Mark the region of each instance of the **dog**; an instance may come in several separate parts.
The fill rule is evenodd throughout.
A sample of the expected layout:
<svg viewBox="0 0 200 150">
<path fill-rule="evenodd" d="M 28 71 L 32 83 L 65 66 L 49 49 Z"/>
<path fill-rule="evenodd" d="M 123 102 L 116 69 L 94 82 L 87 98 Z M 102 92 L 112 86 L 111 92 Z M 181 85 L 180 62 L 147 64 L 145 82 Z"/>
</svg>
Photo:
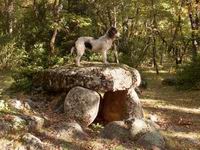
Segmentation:
<svg viewBox="0 0 200 150">
<path fill-rule="evenodd" d="M 115 39 L 120 36 L 120 34 L 115 27 L 111 27 L 105 34 L 97 39 L 95 39 L 92 37 L 80 37 L 76 40 L 75 44 L 71 49 L 71 55 L 75 49 L 77 55 L 75 59 L 77 67 L 78 66 L 80 66 L 81 57 L 82 57 L 86 49 L 89 49 L 95 52 L 101 52 L 103 56 L 103 62 L 106 64 L 108 64 L 107 58 L 107 54 L 108 50 L 112 47 L 112 44 Z"/>
</svg>

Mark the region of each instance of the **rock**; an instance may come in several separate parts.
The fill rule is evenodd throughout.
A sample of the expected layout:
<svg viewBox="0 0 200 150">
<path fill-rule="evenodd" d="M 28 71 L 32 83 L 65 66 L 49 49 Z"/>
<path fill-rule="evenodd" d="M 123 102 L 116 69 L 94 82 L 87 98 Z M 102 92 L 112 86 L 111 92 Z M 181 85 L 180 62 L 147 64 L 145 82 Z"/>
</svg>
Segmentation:
<svg viewBox="0 0 200 150">
<path fill-rule="evenodd" d="M 24 106 L 20 100 L 16 99 L 12 99 L 8 100 L 8 105 L 12 108 L 19 110 L 23 110 L 24 108 Z"/>
<path fill-rule="evenodd" d="M 100 132 L 101 137 L 111 139 L 117 139 L 123 142 L 124 141 L 131 141 L 136 142 L 142 146 L 144 145 L 145 148 L 154 147 L 154 148 L 157 147 L 161 149 L 164 148 L 165 144 L 163 136 L 159 133 L 156 125 L 149 120 L 134 118 L 133 119 L 129 119 L 124 121 L 114 121 L 107 124 L 104 129 Z M 152 138 L 152 140 L 151 142 L 150 136 L 151 134 Z M 155 139 L 155 143 L 154 141 Z"/>
<path fill-rule="evenodd" d="M 107 92 L 106 92 L 103 98 L 102 107 L 102 115 L 104 120 L 108 122 L 115 121 L 123 120 L 124 119 L 136 117 L 137 118 L 141 118 L 143 117 L 143 113 L 140 101 L 133 87 L 132 89 L 127 90 L 112 92 L 113 91 Z"/>
<path fill-rule="evenodd" d="M 27 125 L 27 124 L 26 120 L 25 120 L 18 116 L 11 116 L 12 118 L 12 130 L 20 130 L 24 129 Z"/>
<path fill-rule="evenodd" d="M 163 85 L 172 86 L 176 85 L 177 83 L 177 79 L 174 77 L 169 77 L 164 79 L 163 78 L 162 83 Z"/>
<path fill-rule="evenodd" d="M 7 122 L 3 120 L 3 122 L 1 119 L 0 124 L 0 135 L 2 135 L 6 134 L 10 131 L 12 130 L 12 124 L 9 122 Z"/>
<path fill-rule="evenodd" d="M 123 142 L 124 141 L 130 140 L 131 139 L 129 130 L 128 129 L 125 123 L 123 122 L 125 121 L 114 121 L 109 123 L 108 123 L 101 132 L 101 134 L 100 132 L 101 137 L 109 139 L 117 139 Z"/>
<path fill-rule="evenodd" d="M 6 111 L 4 110 L 8 109 L 8 105 L 5 100 L 0 100 L 0 111 Z"/>
<path fill-rule="evenodd" d="M 144 147 L 145 148 L 149 150 L 150 150 L 156 147 L 156 149 L 160 150 L 164 150 L 165 148 L 165 141 L 163 136 L 157 131 L 151 131 L 153 132 L 148 132 L 146 133 L 137 140 L 137 143 Z"/>
<path fill-rule="evenodd" d="M 22 138 L 22 139 L 26 144 L 28 149 L 33 150 L 37 149 L 38 150 L 42 150 L 43 148 L 43 144 L 41 140 L 30 133 L 26 133 Z"/>
<path fill-rule="evenodd" d="M 81 87 L 75 87 L 70 90 L 65 99 L 64 105 L 64 109 L 65 113 L 69 118 L 74 119 L 79 122 L 84 126 L 88 126 L 89 125 L 93 122 L 97 115 L 99 108 L 100 100 L 100 96 L 97 92 Z"/>
<path fill-rule="evenodd" d="M 53 132 L 54 131 L 57 133 L 56 138 L 61 140 L 65 140 L 73 138 L 74 139 L 85 139 L 87 138 L 87 134 L 84 132 L 82 128 L 78 123 L 74 122 L 67 122 L 69 123 L 64 122 L 62 123 L 57 124 L 51 128 L 53 128 Z"/>
<path fill-rule="evenodd" d="M 27 102 L 26 101 L 24 102 L 19 101 L 21 100 L 15 99 L 10 99 L 6 101 L 4 100 L 0 100 L 0 110 L 10 109 L 13 110 L 20 110 L 29 109 L 30 111 L 31 108 Z"/>
<path fill-rule="evenodd" d="M 126 120 L 126 124 L 128 125 L 130 133 L 131 138 L 134 140 L 138 139 L 141 136 L 147 132 L 151 132 L 156 130 L 156 128 L 151 124 L 147 121 L 143 119 L 139 119 L 136 118 L 129 120 Z"/>
<path fill-rule="evenodd" d="M 127 95 L 126 106 L 127 110 L 126 108 L 126 114 L 124 118 L 124 119 L 135 118 L 143 118 L 143 113 L 142 106 L 140 102 L 140 100 L 137 94 L 134 89 L 135 88 L 130 88 L 128 91 Z"/>
<path fill-rule="evenodd" d="M 71 65 L 68 65 L 43 71 L 39 72 L 38 73 L 34 75 L 33 82 L 34 87 L 41 87 L 49 91 L 55 91 L 53 92 L 64 91 L 68 91 L 72 88 L 76 86 L 80 86 L 83 87 L 100 92 L 115 91 L 122 90 L 126 90 L 133 86 L 135 87 L 140 85 L 141 79 L 139 73 L 137 70 L 132 68 L 125 65 L 117 65 L 109 64 L 111 65 L 97 64 L 85 64 L 84 67 L 75 67 Z"/>
<path fill-rule="evenodd" d="M 2 116 L 1 114 L 0 127 L 0 134 L 3 134 L 8 133 L 12 131 L 20 131 L 26 129 L 27 129 L 27 123 L 25 119 L 23 119 L 23 116 L 12 115 L 8 114 L 3 114 Z"/>
<path fill-rule="evenodd" d="M 158 122 L 158 116 L 154 114 L 155 115 L 150 114 L 148 118 L 152 121 L 154 122 Z"/>
<path fill-rule="evenodd" d="M 41 130 L 44 124 L 44 118 L 42 118 L 38 116 L 31 116 L 30 119 L 31 119 L 29 123 L 29 128 L 35 130 Z"/>
<path fill-rule="evenodd" d="M 15 143 L 16 141 L 9 139 L 3 137 L 3 135 L 0 139 L 0 146 L 1 150 L 27 150 L 25 149 L 19 148 L 18 145 L 20 145 L 20 147 L 23 145 L 17 144 Z"/>
</svg>

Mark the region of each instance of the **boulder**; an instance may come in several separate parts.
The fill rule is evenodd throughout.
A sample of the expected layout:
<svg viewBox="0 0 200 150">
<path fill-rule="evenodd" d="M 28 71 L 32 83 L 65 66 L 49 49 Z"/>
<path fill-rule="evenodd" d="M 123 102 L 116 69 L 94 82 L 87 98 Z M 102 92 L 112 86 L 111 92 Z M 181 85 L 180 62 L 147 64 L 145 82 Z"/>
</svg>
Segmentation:
<svg viewBox="0 0 200 150">
<path fill-rule="evenodd" d="M 102 138 L 112 139 L 116 139 L 123 142 L 124 141 L 131 140 L 130 132 L 129 131 L 127 125 L 123 122 L 125 121 L 114 121 L 109 123 L 103 128 L 100 134 Z"/>
<path fill-rule="evenodd" d="M 117 139 L 123 142 L 128 140 L 137 143 L 143 147 L 149 149 L 155 148 L 160 149 L 164 149 L 165 147 L 165 142 L 164 138 L 159 132 L 156 124 L 149 120 L 143 119 L 134 118 L 130 119 L 122 121 L 114 121 L 107 124 L 104 129 L 102 129 L 101 133 L 101 137 L 111 139 Z"/>
<path fill-rule="evenodd" d="M 32 130 L 41 130 L 43 126 L 45 121 L 44 118 L 38 116 L 32 115 L 31 117 L 30 115 L 29 128 Z"/>
<path fill-rule="evenodd" d="M 20 130 L 21 130 L 26 128 L 27 124 L 26 120 L 22 118 L 19 116 L 12 115 L 11 117 L 12 119 L 11 118 L 12 122 L 12 130 L 17 130 L 15 131 Z"/>
<path fill-rule="evenodd" d="M 30 110 L 30 106 L 27 102 L 21 101 L 17 99 L 11 99 L 7 100 L 0 100 L 0 110 L 4 111 L 7 110 L 19 111 L 26 110 Z"/>
<path fill-rule="evenodd" d="M 154 124 L 149 120 L 144 119 L 140 119 L 134 118 L 135 119 L 127 120 L 126 119 L 126 124 L 128 125 L 131 138 L 134 140 L 136 140 L 143 135 L 148 132 L 152 132 L 157 131 L 157 126 Z"/>
<path fill-rule="evenodd" d="M 71 138 L 76 139 L 86 139 L 88 137 L 86 133 L 84 132 L 82 128 L 78 123 L 74 122 L 61 122 L 61 123 L 51 126 L 52 131 L 55 131 L 57 139 L 67 141 L 65 140 L 70 140 Z"/>
<path fill-rule="evenodd" d="M 146 133 L 137 140 L 137 143 L 141 145 L 143 147 L 148 150 L 150 150 L 154 148 L 154 149 L 156 148 L 158 150 L 164 150 L 165 148 L 165 141 L 163 136 L 157 131 L 151 131 L 153 132 L 148 132 Z"/>
<path fill-rule="evenodd" d="M 65 99 L 64 106 L 64 111 L 68 118 L 70 118 L 74 119 L 82 124 L 82 125 L 87 126 L 91 124 L 93 122 L 97 115 L 99 110 L 100 99 L 100 95 L 96 92 L 82 87 L 77 86 L 79 87 L 75 87 L 70 90 Z"/>
<path fill-rule="evenodd" d="M 140 75 L 138 71 L 136 69 L 129 67 L 125 65 L 116 65 L 114 64 L 106 65 L 98 63 L 99 64 L 91 64 L 87 63 L 89 64 L 84 64 L 84 66 L 82 67 L 76 67 L 72 65 L 68 65 L 56 68 L 44 70 L 36 73 L 33 78 L 33 85 L 36 89 L 36 87 L 41 87 L 49 91 L 55 91 L 53 92 L 62 91 L 68 91 L 72 88 L 76 86 L 80 86 L 83 87 L 100 92 L 104 93 L 108 91 L 113 91 L 126 90 L 133 86 L 135 87 L 140 85 L 141 80 Z"/>
<path fill-rule="evenodd" d="M 30 133 L 25 133 L 22 138 L 22 140 L 26 143 L 27 147 L 27 149 L 34 150 L 35 149 L 39 150 L 43 150 L 44 149 L 43 142 L 38 138 Z"/>
<path fill-rule="evenodd" d="M 26 120 L 22 118 L 22 116 L 13 115 L 9 114 L 2 114 L 0 124 L 0 132 L 1 134 L 8 133 L 12 131 L 19 131 L 23 130 L 27 128 L 27 124 Z"/>
<path fill-rule="evenodd" d="M 9 107 L 14 108 L 12 109 L 23 110 L 24 109 L 24 105 L 20 100 L 16 99 L 11 99 L 7 101 L 9 102 L 8 103 Z"/>
<path fill-rule="evenodd" d="M 8 105 L 6 101 L 4 100 L 0 100 L 0 111 L 4 111 L 8 109 Z"/>
</svg>

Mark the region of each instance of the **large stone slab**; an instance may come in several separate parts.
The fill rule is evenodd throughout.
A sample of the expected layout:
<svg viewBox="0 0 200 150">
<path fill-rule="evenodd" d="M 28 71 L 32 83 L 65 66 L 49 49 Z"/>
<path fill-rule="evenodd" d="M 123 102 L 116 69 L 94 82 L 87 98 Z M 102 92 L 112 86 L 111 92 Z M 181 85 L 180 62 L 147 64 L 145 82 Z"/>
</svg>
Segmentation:
<svg viewBox="0 0 200 150">
<path fill-rule="evenodd" d="M 125 65 L 121 65 L 111 64 L 107 65 L 101 64 L 84 64 L 84 67 L 77 67 L 70 65 L 63 66 L 57 68 L 49 69 L 36 73 L 33 79 L 33 84 L 35 87 L 39 87 L 39 86 L 51 91 L 67 91 L 76 86 L 80 86 L 100 92 L 115 91 L 122 90 L 126 90 L 133 86 L 135 87 L 139 85 L 141 81 L 139 73 L 136 69 L 129 67 Z"/>
</svg>

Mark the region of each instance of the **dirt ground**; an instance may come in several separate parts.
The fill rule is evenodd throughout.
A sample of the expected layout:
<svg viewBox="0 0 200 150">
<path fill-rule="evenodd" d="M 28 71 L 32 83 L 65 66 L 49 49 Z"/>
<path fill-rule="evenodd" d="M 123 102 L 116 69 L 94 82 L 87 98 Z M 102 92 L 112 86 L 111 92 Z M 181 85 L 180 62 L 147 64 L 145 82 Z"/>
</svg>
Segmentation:
<svg viewBox="0 0 200 150">
<path fill-rule="evenodd" d="M 200 91 L 178 91 L 175 87 L 171 86 L 166 86 L 162 85 L 162 81 L 165 77 L 174 76 L 165 71 L 161 71 L 158 76 L 154 71 L 145 71 L 144 75 L 148 83 L 148 88 L 142 92 L 141 98 L 146 118 L 150 115 L 155 115 L 158 119 L 158 123 L 162 129 L 162 133 L 166 136 L 167 139 L 168 149 L 183 150 L 200 150 Z"/>
</svg>

